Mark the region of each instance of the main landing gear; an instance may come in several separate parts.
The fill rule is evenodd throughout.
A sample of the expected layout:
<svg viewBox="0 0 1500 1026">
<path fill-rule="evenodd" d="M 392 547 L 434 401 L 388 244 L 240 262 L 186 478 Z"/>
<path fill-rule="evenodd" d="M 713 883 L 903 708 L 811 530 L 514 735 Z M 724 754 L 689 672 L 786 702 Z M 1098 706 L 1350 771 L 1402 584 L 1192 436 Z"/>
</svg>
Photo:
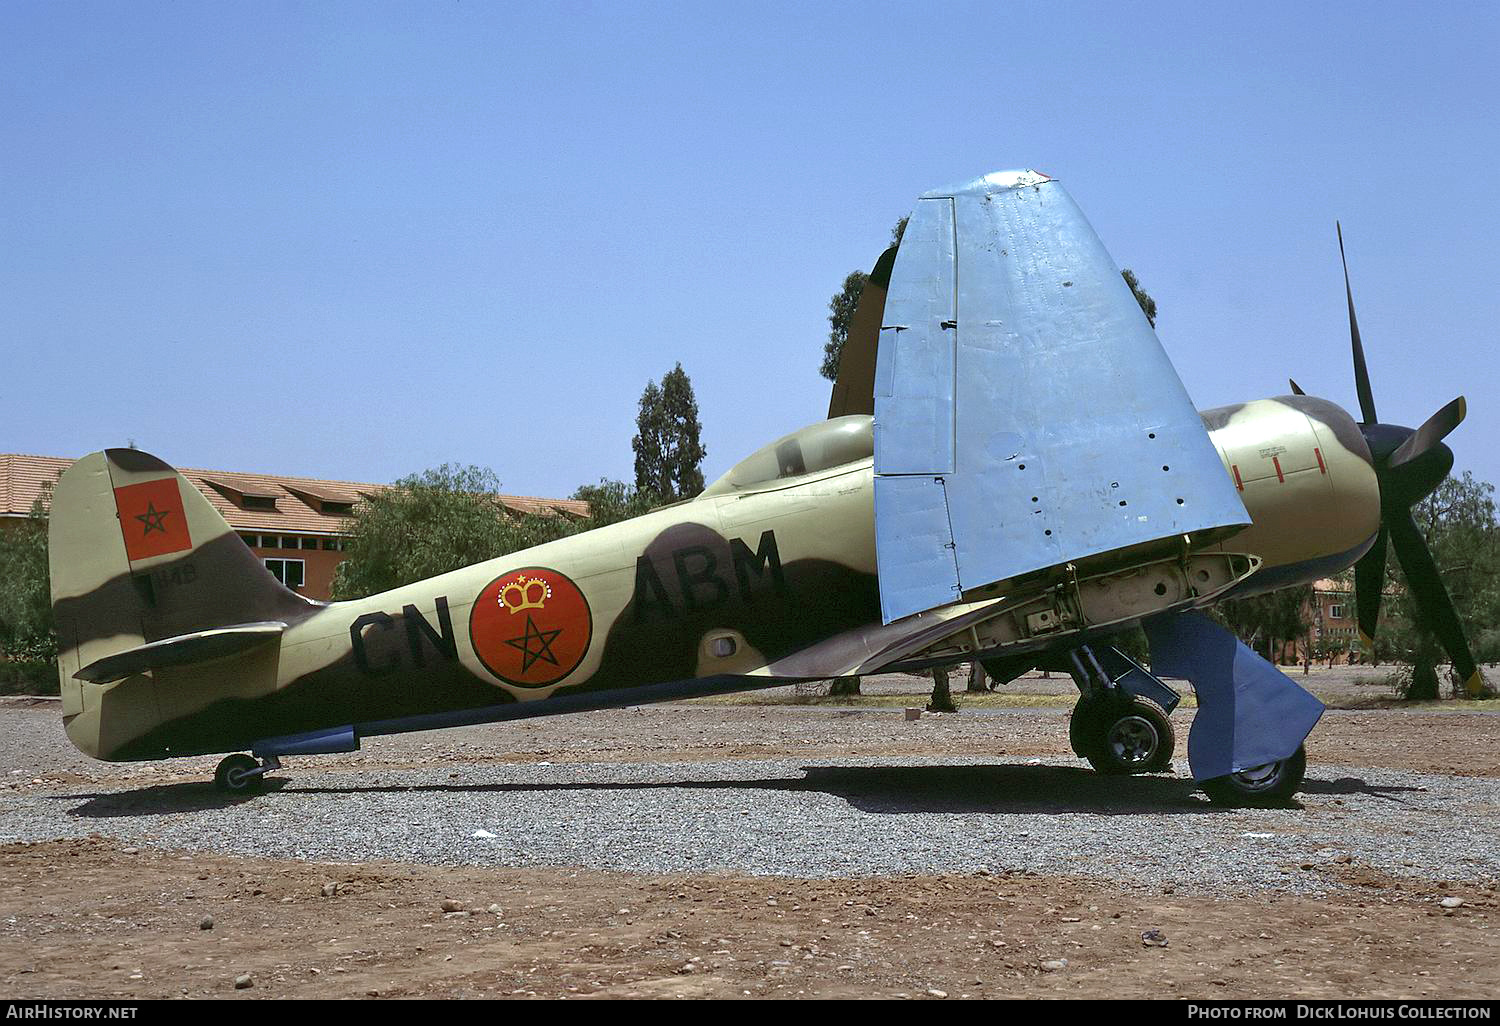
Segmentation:
<svg viewBox="0 0 1500 1026">
<path fill-rule="evenodd" d="M 261 760 L 246 754 L 233 754 L 220 761 L 215 773 L 214 784 L 219 791 L 235 795 L 253 794 L 263 790 L 265 785 L 264 774 L 282 767 L 277 756 L 268 756 Z"/>
<path fill-rule="evenodd" d="M 1257 806 L 1278 805 L 1288 801 L 1301 785 L 1305 776 L 1306 758 L 1304 746 L 1299 746 L 1295 753 L 1286 759 L 1225 776 L 1203 781 L 1200 786 L 1212 801 L 1219 804 L 1242 806 Z"/>
<path fill-rule="evenodd" d="M 1116 649 L 1082 647 L 1068 653 L 1061 668 L 1071 673 L 1081 692 L 1072 715 L 1069 734 L 1073 750 L 1100 774 L 1129 775 L 1169 771 L 1176 740 L 1169 715 L 1177 703 L 1177 695 L 1152 674 Z M 1215 804 L 1238 806 L 1271 806 L 1286 803 L 1303 783 L 1306 764 L 1305 751 L 1300 745 L 1294 754 L 1282 760 L 1201 781 L 1201 788 Z"/>
<path fill-rule="evenodd" d="M 1178 702 L 1176 694 L 1117 649 L 1083 646 L 1067 654 L 1065 668 L 1079 687 L 1080 697 L 1070 720 L 1069 739 L 1075 753 L 1088 761 L 1099 774 L 1128 775 L 1169 771 L 1175 747 L 1175 735 L 1168 715 Z"/>
<path fill-rule="evenodd" d="M 1153 701 L 1121 692 L 1081 696 L 1070 719 L 1069 737 L 1072 749 L 1102 775 L 1129 775 L 1159 772 L 1170 769 L 1175 746 L 1175 734 L 1167 713 Z"/>
</svg>

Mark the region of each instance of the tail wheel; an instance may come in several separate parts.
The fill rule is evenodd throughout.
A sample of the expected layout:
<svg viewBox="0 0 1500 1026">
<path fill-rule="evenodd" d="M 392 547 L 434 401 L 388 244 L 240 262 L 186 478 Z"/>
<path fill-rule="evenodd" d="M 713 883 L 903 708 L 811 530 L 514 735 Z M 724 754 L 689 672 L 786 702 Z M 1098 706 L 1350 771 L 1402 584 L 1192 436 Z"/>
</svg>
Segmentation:
<svg viewBox="0 0 1500 1026">
<path fill-rule="evenodd" d="M 1203 781 L 1200 786 L 1212 801 L 1219 804 L 1239 806 L 1262 806 L 1282 804 L 1294 795 L 1305 778 L 1306 759 L 1305 748 L 1299 745 L 1295 753 L 1288 758 L 1221 777 Z"/>
<path fill-rule="evenodd" d="M 1159 706 L 1146 699 L 1132 696 L 1081 698 L 1074 711 L 1070 723 L 1070 741 L 1075 752 L 1088 761 L 1098 773 L 1111 775 L 1128 775 L 1157 772 L 1170 768 L 1175 746 L 1175 733 L 1167 713 Z"/>
<path fill-rule="evenodd" d="M 221 761 L 216 770 L 214 781 L 215 787 L 220 791 L 233 794 L 249 794 L 263 789 L 264 777 L 258 761 L 251 756 L 244 754 L 234 754 Z"/>
</svg>

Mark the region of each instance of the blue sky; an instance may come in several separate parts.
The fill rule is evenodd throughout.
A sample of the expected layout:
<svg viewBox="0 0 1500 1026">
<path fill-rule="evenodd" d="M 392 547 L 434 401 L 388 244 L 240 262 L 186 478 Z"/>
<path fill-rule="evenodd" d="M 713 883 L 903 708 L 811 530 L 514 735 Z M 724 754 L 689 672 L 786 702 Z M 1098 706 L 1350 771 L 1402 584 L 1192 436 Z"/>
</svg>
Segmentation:
<svg viewBox="0 0 1500 1026">
<path fill-rule="evenodd" d="M 446 461 L 491 465 L 510 491 L 559 495 L 603 476 L 631 478 L 630 438 L 640 388 L 681 360 L 697 388 L 711 478 L 763 442 L 824 415 L 829 385 L 817 375 L 830 296 L 850 269 L 869 266 L 918 192 L 995 169 L 1034 166 L 1064 180 L 1119 263 L 1133 268 L 1160 305 L 1159 335 L 1200 408 L 1286 391 L 1286 378 L 1355 409 L 1334 218 L 1342 219 L 1380 417 L 1414 426 L 1460 391 L 1470 398 L 1470 418 L 1450 439 L 1461 467 L 1500 483 L 1500 198 L 1500 4 L 960 4 L 8 3 L 0 6 L 0 401 L 6 413 L 0 450 L 71 456 L 130 440 L 176 464 L 381 481 Z"/>
</svg>

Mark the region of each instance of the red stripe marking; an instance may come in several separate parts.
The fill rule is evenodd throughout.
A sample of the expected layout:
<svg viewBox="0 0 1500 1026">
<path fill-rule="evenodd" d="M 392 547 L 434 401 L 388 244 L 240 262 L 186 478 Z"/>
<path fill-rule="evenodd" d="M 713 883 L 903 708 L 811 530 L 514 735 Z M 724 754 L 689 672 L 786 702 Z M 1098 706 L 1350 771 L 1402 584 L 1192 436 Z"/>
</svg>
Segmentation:
<svg viewBox="0 0 1500 1026">
<path fill-rule="evenodd" d="M 1273 455 L 1273 465 L 1276 471 L 1279 483 L 1284 483 L 1285 477 L 1279 462 L 1279 458 Z"/>
<path fill-rule="evenodd" d="M 1238 491 L 1243 491 L 1244 488 L 1240 473 L 1237 465 L 1232 465 L 1232 470 Z"/>
<path fill-rule="evenodd" d="M 1324 460 L 1318 447 L 1315 447 L 1315 455 L 1317 459 L 1320 470 L 1320 473 L 1326 475 L 1326 467 Z"/>
</svg>

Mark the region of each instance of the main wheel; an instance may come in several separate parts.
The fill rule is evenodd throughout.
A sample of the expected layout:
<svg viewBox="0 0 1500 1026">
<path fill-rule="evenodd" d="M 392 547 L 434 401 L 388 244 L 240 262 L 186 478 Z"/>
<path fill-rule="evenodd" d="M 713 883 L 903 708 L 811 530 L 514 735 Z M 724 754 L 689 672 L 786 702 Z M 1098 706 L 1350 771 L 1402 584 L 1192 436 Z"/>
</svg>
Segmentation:
<svg viewBox="0 0 1500 1026">
<path fill-rule="evenodd" d="M 1175 734 L 1168 716 L 1162 708 L 1146 698 L 1122 697 L 1081 698 L 1070 721 L 1070 741 L 1075 752 L 1088 761 L 1100 774 L 1127 775 L 1157 772 L 1169 768 L 1175 747 Z"/>
<path fill-rule="evenodd" d="M 264 775 L 258 772 L 259 762 L 251 756 L 244 754 L 234 754 L 223 759 L 216 769 L 214 783 L 218 790 L 233 794 L 246 794 L 261 790 L 264 785 Z"/>
<path fill-rule="evenodd" d="M 1304 746 L 1299 746 L 1295 753 L 1286 759 L 1202 782 L 1201 787 L 1212 801 L 1219 804 L 1241 806 L 1263 806 L 1280 804 L 1288 801 L 1301 785 L 1305 776 L 1306 758 Z"/>
</svg>

